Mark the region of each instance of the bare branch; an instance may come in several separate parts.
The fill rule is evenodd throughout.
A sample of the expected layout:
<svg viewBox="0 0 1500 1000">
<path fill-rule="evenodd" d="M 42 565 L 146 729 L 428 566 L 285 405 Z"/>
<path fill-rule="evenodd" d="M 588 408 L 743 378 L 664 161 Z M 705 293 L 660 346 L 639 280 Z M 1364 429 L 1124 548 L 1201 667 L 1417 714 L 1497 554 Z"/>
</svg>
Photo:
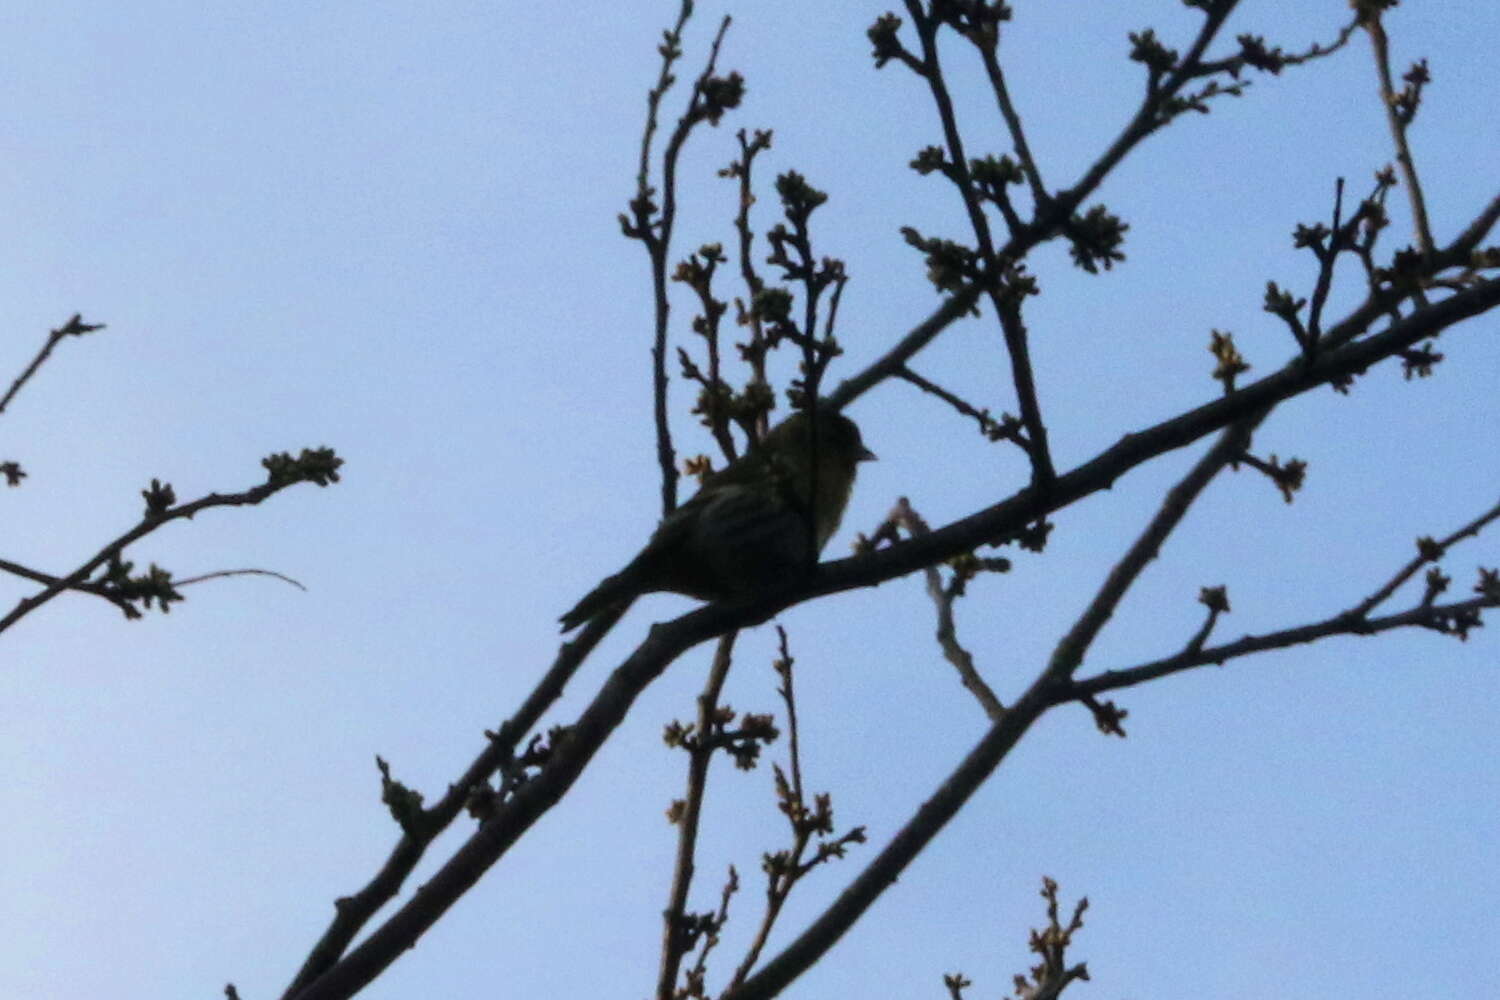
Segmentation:
<svg viewBox="0 0 1500 1000">
<path fill-rule="evenodd" d="M 993 252 L 997 259 L 1020 260 L 1034 247 L 1055 235 L 1125 156 L 1159 127 L 1156 117 L 1164 103 L 1174 97 L 1192 77 L 1191 69 L 1200 63 L 1202 56 L 1239 0 L 1231 0 L 1206 18 L 1179 70 L 1175 71 L 1144 101 L 1108 149 L 1096 160 L 1074 186 L 1059 193 L 1038 209 L 1030 224 Z M 834 410 L 848 405 L 878 383 L 894 375 L 956 319 L 972 311 L 985 288 L 974 282 L 952 295 L 886 353 L 862 371 L 842 382 L 828 399 Z"/>
<path fill-rule="evenodd" d="M 128 600 L 100 584 L 85 581 L 71 587 L 66 587 L 66 579 L 34 570 L 9 560 L 0 559 L 0 570 L 48 586 L 60 585 L 67 589 L 99 597 L 115 605 L 127 619 L 139 618 L 141 613 Z"/>
<path fill-rule="evenodd" d="M 56 345 L 66 336 L 80 336 L 105 328 L 104 324 L 89 324 L 82 321 L 81 314 L 75 314 L 61 327 L 51 330 L 43 346 L 30 363 L 14 381 L 0 401 L 0 413 L 4 412 L 7 407 L 20 390 L 48 359 Z"/>
<path fill-rule="evenodd" d="M 779 656 L 774 665 L 781 682 L 779 689 L 787 713 L 789 740 L 789 777 L 779 766 L 775 767 L 778 806 L 787 819 L 792 835 L 792 847 L 763 855 L 763 868 L 767 876 L 766 907 L 756 934 L 731 979 L 730 991 L 744 981 L 756 964 L 792 891 L 802 878 L 819 865 L 844 855 L 847 844 L 865 842 L 864 827 L 856 827 L 834 838 L 831 797 L 825 793 L 816 795 L 812 807 L 808 806 L 804 788 L 794 685 L 794 660 L 790 652 L 785 631 L 778 625 Z M 811 858 L 803 859 L 815 835 L 821 840 Z"/>
<path fill-rule="evenodd" d="M 884 379 L 897 375 L 907 362 L 925 347 L 955 320 L 974 309 L 982 290 L 978 284 L 971 284 L 948 298 L 931 315 L 916 326 L 885 354 L 855 376 L 843 381 L 827 398 L 830 408 L 836 410 L 844 408 Z"/>
<path fill-rule="evenodd" d="M 744 85 L 736 73 L 719 82 L 713 76 L 719 49 L 731 19 L 725 15 L 714 39 L 704 70 L 696 80 L 688 104 L 663 152 L 661 203 L 659 208 L 654 199 L 655 190 L 650 184 L 650 148 L 656 130 L 660 99 L 675 81 L 670 68 L 681 55 L 681 33 L 694 8 L 691 0 L 683 0 L 675 27 L 664 33 L 661 69 L 657 83 L 648 94 L 648 114 L 641 145 L 636 194 L 629 206 L 632 214 L 619 216 L 624 235 L 643 241 L 650 257 L 654 298 L 654 335 L 652 351 L 653 391 L 657 454 L 662 477 L 662 516 L 675 509 L 678 474 L 667 412 L 667 335 L 670 311 L 667 281 L 667 262 L 676 215 L 676 168 L 681 149 L 694 127 L 705 121 L 716 125 L 724 111 L 737 105 Z"/>
<path fill-rule="evenodd" d="M 192 585 L 215 579 L 246 575 L 253 575 L 266 576 L 279 580 L 295 587 L 300 590 L 306 591 L 307 587 L 295 579 L 277 572 L 258 568 L 246 568 L 244 569 L 216 571 L 185 579 L 173 581 L 175 585 L 179 587 Z"/>
<path fill-rule="evenodd" d="M 1407 127 L 1411 116 L 1401 114 L 1399 96 L 1395 90 L 1391 72 L 1388 41 L 1379 10 L 1372 9 L 1361 21 L 1370 38 L 1380 84 L 1382 104 L 1396 150 L 1396 158 L 1405 179 L 1408 198 L 1411 205 L 1418 247 L 1424 260 L 1431 265 L 1435 262 L 1433 240 L 1425 202 L 1425 196 L 1419 180 L 1407 136 Z"/>
<path fill-rule="evenodd" d="M 953 606 L 959 590 L 955 587 L 944 587 L 938 568 L 933 565 L 925 568 L 926 589 L 936 608 L 938 620 L 936 638 L 945 656 L 958 672 L 962 683 L 973 695 L 992 722 L 998 722 L 1004 711 L 1004 706 L 975 666 L 972 654 L 958 642 Z M 900 524 L 911 537 L 920 537 L 930 532 L 929 526 L 912 507 L 906 497 L 901 497 L 889 518 Z"/>
<path fill-rule="evenodd" d="M 963 199 L 985 271 L 994 280 L 1010 266 L 1011 260 L 996 252 L 987 217 L 972 176 L 952 103 L 939 61 L 937 43 L 938 21 L 924 12 L 918 0 L 907 0 L 906 6 L 912 17 L 922 44 L 923 77 L 927 82 L 943 128 L 952 178 Z M 1000 319 L 1011 366 L 1011 379 L 1022 421 L 1026 429 L 1034 482 L 1049 483 L 1055 475 L 1035 383 L 1025 328 L 1020 319 L 1020 297 L 1007 295 L 998 281 L 992 281 L 986 289 Z"/>
<path fill-rule="evenodd" d="M 1314 362 L 1299 361 L 1232 394 L 1133 435 L 1056 480 L 1047 491 L 1031 488 L 925 536 L 859 557 L 823 564 L 815 577 L 744 602 L 713 604 L 659 625 L 611 675 L 546 766 L 505 801 L 408 902 L 297 997 L 303 1000 L 349 997 L 391 963 L 497 861 L 522 834 L 568 790 L 644 688 L 687 649 L 730 630 L 762 622 L 779 611 L 815 597 L 891 579 L 1019 531 L 1045 515 L 1106 487 L 1135 466 L 1330 380 L 1364 370 L 1397 351 L 1500 303 L 1500 279 L 1483 282 L 1416 312 L 1376 334 L 1324 353 Z M 1053 682 L 1040 680 L 1011 707 L 909 825 L 800 939 L 732 994 L 737 998 L 771 995 L 818 958 L 948 820 L 1057 696 Z M 1329 336 L 1347 331 L 1341 323 Z"/>
<path fill-rule="evenodd" d="M 1195 651 L 1187 650 L 1174 656 L 1124 669 L 1108 671 L 1073 683 L 1059 696 L 1063 701 L 1135 685 L 1208 664 L 1221 665 L 1230 659 L 1311 642 L 1337 635 L 1374 635 L 1400 628 L 1423 627 L 1446 633 L 1453 630 L 1451 623 L 1469 618 L 1482 609 L 1500 606 L 1500 599 L 1482 596 L 1474 599 L 1442 605 L 1419 605 L 1401 613 L 1373 619 L 1358 618 L 1345 613 L 1311 624 L 1258 636 L 1246 636 L 1236 641 Z"/>
<path fill-rule="evenodd" d="M 999 720 L 903 826 L 881 852 L 797 938 L 753 976 L 724 995 L 723 1000 L 763 1000 L 774 996 L 825 954 L 940 831 L 1009 753 L 1046 709 L 1047 701 L 1041 685 L 1033 685 Z"/>
<path fill-rule="evenodd" d="M 656 994 L 659 1000 L 672 1000 L 682 959 L 695 942 L 685 927 L 687 899 L 694 875 L 696 845 L 709 765 L 717 747 L 712 739 L 719 709 L 719 698 L 732 663 L 732 652 L 737 632 L 731 632 L 720 638 L 709 675 L 698 701 L 698 717 L 695 742 L 688 748 L 690 753 L 687 791 L 680 808 L 674 809 L 674 820 L 677 827 L 677 847 L 668 904 L 663 914 L 664 930 Z"/>
<path fill-rule="evenodd" d="M 1284 52 L 1279 46 L 1270 47 L 1258 36 L 1243 35 L 1239 37 L 1241 52 L 1230 58 L 1202 63 L 1195 75 L 1202 76 L 1222 73 L 1236 76 L 1248 66 L 1278 74 L 1283 67 L 1301 65 L 1326 57 L 1342 49 L 1349 41 L 1360 22 L 1357 14 L 1339 31 L 1332 42 L 1326 43 L 1313 42 L 1307 49 L 1293 53 Z"/>
<path fill-rule="evenodd" d="M 365 924 L 396 895 L 431 843 L 472 801 L 475 790 L 486 789 L 491 776 L 512 764 L 516 746 L 538 723 L 543 715 L 557 700 L 579 666 L 625 612 L 625 605 L 606 609 L 588 621 L 574 640 L 562 644 L 554 662 L 521 706 L 496 732 L 489 733 L 486 747 L 439 801 L 424 812 L 421 824 L 405 832 L 375 876 L 360 891 L 337 900 L 335 916 L 283 994 L 283 998 L 292 998 L 336 963 Z"/>
<path fill-rule="evenodd" d="M 1225 429 L 1218 441 L 1167 494 L 1159 510 L 1126 554 L 1110 572 L 1103 585 L 1075 625 L 1058 644 L 1043 676 L 1055 683 L 1064 683 L 1080 666 L 1088 649 L 1121 600 L 1147 564 L 1157 556 L 1161 546 L 1202 492 L 1224 468 L 1242 456 L 1254 430 L 1269 413 L 1268 408 Z M 1125 733 L 1120 723 L 1125 713 L 1111 704 L 1102 704 L 1092 700 L 1086 702 L 1102 732 L 1123 737 Z"/>
<path fill-rule="evenodd" d="M 1500 502 L 1471 522 L 1440 541 L 1424 538 L 1418 540 L 1418 555 L 1403 567 L 1385 584 L 1367 598 L 1346 612 L 1345 616 L 1362 618 L 1386 600 L 1424 565 L 1439 561 L 1453 545 L 1466 538 L 1475 537 L 1488 525 L 1500 517 Z"/>
<path fill-rule="evenodd" d="M 1100 185 L 1107 176 L 1130 151 L 1163 123 L 1158 119 L 1163 109 L 1198 72 L 1205 52 L 1238 4 L 1238 0 L 1226 0 L 1208 13 L 1187 53 L 1161 83 L 1150 90 L 1135 114 L 1111 145 L 1088 169 L 1083 176 L 1072 188 L 1059 193 L 1043 216 L 1054 225 L 1066 220 Z"/>
<path fill-rule="evenodd" d="M 1020 117 L 1013 104 L 998 57 L 996 44 L 983 44 L 976 42 L 986 73 L 989 78 L 999 111 L 1007 126 L 1019 163 L 1031 189 L 1034 205 L 1039 207 L 1045 204 L 1049 198 L 1040 169 L 1029 147 Z"/>
<path fill-rule="evenodd" d="M 337 468 L 343 462 L 329 449 L 303 450 L 301 459 L 293 459 L 288 455 L 272 456 L 263 462 L 269 470 L 268 482 L 240 493 L 224 494 L 213 493 L 191 502 L 173 506 L 154 506 L 149 498 L 147 511 L 137 525 L 107 544 L 70 574 L 54 578 L 38 593 L 20 601 L 12 611 L 0 619 L 0 633 L 65 591 L 82 589 L 93 573 L 107 564 L 119 562 L 122 553 L 128 546 L 170 522 L 191 517 L 203 510 L 215 507 L 257 505 L 283 489 L 300 482 L 315 482 L 322 486 L 338 480 Z M 170 487 L 162 487 L 159 492 L 151 492 L 150 496 L 171 497 Z"/>
<path fill-rule="evenodd" d="M 1443 267 L 1467 265 L 1473 252 L 1500 219 L 1500 195 L 1496 195 L 1455 240 L 1438 254 L 1436 266 Z"/>
<path fill-rule="evenodd" d="M 1041 895 L 1047 902 L 1047 925 L 1040 930 L 1032 929 L 1029 942 L 1030 950 L 1040 958 L 1040 962 L 1029 970 L 1029 976 L 1018 975 L 1014 977 L 1018 1000 L 1056 1000 L 1074 980 L 1090 980 L 1086 963 L 1067 964 L 1067 950 L 1074 936 L 1083 926 L 1083 914 L 1089 906 L 1087 897 L 1080 898 L 1067 925 L 1061 923 L 1057 895 L 1058 885 L 1053 879 L 1044 877 Z"/>
</svg>

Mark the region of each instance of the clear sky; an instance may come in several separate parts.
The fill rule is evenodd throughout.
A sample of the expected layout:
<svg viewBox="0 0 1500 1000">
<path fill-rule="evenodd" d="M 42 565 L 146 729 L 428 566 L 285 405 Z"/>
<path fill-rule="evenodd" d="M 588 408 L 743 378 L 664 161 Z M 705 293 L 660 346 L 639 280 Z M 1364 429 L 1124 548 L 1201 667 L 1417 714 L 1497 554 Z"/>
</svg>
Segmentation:
<svg viewBox="0 0 1500 1000">
<path fill-rule="evenodd" d="M 435 799 L 536 680 L 557 649 L 556 616 L 643 542 L 659 509 L 648 384 L 649 286 L 643 251 L 619 236 L 658 39 L 676 4 L 52 2 L 0 12 L 0 200 L 10 221 L 0 269 L 0 371 L 6 383 L 73 311 L 110 328 L 64 345 L 0 421 L 0 451 L 30 471 L 24 489 L 6 490 L 2 556 L 48 571 L 68 571 L 134 522 L 152 476 L 190 497 L 252 486 L 266 453 L 329 444 L 348 460 L 343 483 L 169 526 L 129 553 L 180 575 L 258 566 L 298 578 L 308 592 L 252 576 L 197 586 L 171 614 L 128 623 L 101 600 L 61 598 L 5 635 L 0 687 L 0 998 L 209 998 L 233 980 L 246 1000 L 277 997 L 343 896 L 365 883 L 393 843 L 373 757 Z M 1093 902 L 1074 953 L 1095 975 L 1077 997 L 1255 999 L 1284 992 L 1381 1000 L 1499 996 L 1499 658 L 1493 626 L 1462 644 L 1429 633 L 1337 640 L 1190 674 L 1123 694 L 1129 739 L 1102 738 L 1082 708 L 1050 714 L 937 842 L 791 996 L 942 997 L 941 973 L 962 970 L 991 998 L 1024 968 L 1043 874 Z M 1041 394 L 1062 468 L 1214 394 L 1208 330 L 1230 329 L 1259 374 L 1275 369 L 1292 350 L 1285 328 L 1259 309 L 1267 279 L 1308 294 L 1315 268 L 1290 246 L 1294 224 L 1327 219 L 1336 176 L 1361 196 L 1390 153 L 1366 41 L 1326 61 L 1271 78 L 1148 141 L 1099 193 L 1129 224 L 1125 264 L 1098 278 L 1075 273 L 1056 245 L 1033 259 L 1044 294 L 1028 311 Z M 1310 462 L 1308 485 L 1293 506 L 1250 472 L 1217 481 L 1119 610 L 1084 669 L 1126 666 L 1180 649 L 1200 621 L 1199 587 L 1225 583 L 1233 605 L 1220 639 L 1322 619 L 1369 594 L 1410 556 L 1416 535 L 1449 533 L 1496 501 L 1498 321 L 1490 316 L 1443 339 L 1447 362 L 1427 381 L 1377 369 L 1347 398 L 1318 391 L 1277 411 L 1255 449 Z M 896 66 L 874 71 L 863 31 L 884 7 L 763 0 L 737 4 L 720 64 L 748 77 L 745 106 L 689 145 L 678 252 L 731 236 L 732 190 L 713 173 L 732 157 L 734 127 L 776 129 L 761 176 L 795 167 L 831 197 L 814 219 L 817 250 L 848 262 L 835 382 L 878 355 L 938 302 L 898 227 L 962 239 L 967 229 L 950 190 L 904 165 L 940 135 L 919 82 Z M 651 688 L 566 800 L 366 996 L 646 996 L 652 988 L 674 834 L 662 813 L 682 788 L 684 759 L 661 746 L 661 725 L 689 716 L 707 664 L 700 650 Z M 808 785 L 832 792 L 839 825 L 865 824 L 872 840 L 794 894 L 773 952 L 870 858 L 986 727 L 932 640 L 932 607 L 915 577 L 785 613 L 797 661 Z M 1016 98 L 1051 185 L 1069 184 L 1117 133 L 1141 92 L 1125 33 L 1147 26 L 1183 48 L 1198 18 L 1178 2 L 1020 2 L 1003 48 Z M 959 607 L 961 634 L 1002 699 L 1019 693 L 1196 449 L 1172 455 L 1058 516 L 1048 551 L 979 584 Z M 1496 194 L 1493 58 L 1500 8 L 1488 3 L 1409 4 L 1388 17 L 1398 65 L 1427 56 L 1434 76 L 1413 136 L 1440 241 Z M 1025 483 L 1020 457 L 906 387 L 886 384 L 851 408 L 881 460 L 864 471 L 832 556 L 906 496 L 936 525 L 1001 498 Z M 694 907 L 710 907 L 729 862 L 746 880 L 724 950 L 742 947 L 760 903 L 759 854 L 784 842 L 766 767 L 746 775 L 719 764 L 711 788 Z M 998 335 L 988 318 L 953 331 L 917 368 L 995 409 L 1012 409 Z M 1335 35 L 1348 4 L 1248 1 L 1232 28 L 1293 48 Z M 692 606 L 684 597 L 640 601 L 548 721 L 566 721 L 647 626 Z M 775 710 L 771 629 L 746 636 L 726 699 L 738 709 Z M 974 154 L 1005 149 L 977 71 L 953 54 Z M 1459 588 L 1500 560 L 1500 535 L 1458 548 L 1445 563 Z M 727 5 L 703 2 L 687 37 L 689 76 Z M 672 402 L 683 451 L 707 450 L 679 384 Z M 1390 250 L 1409 226 L 1399 200 Z M 30 591 L 4 580 L 4 607 Z"/>
</svg>

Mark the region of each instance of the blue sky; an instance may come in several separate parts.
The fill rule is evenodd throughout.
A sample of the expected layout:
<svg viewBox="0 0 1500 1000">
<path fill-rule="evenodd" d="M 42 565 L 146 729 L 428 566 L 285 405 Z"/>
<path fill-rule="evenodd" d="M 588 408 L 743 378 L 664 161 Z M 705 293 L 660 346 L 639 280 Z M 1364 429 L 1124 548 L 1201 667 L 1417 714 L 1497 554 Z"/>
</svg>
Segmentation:
<svg viewBox="0 0 1500 1000">
<path fill-rule="evenodd" d="M 0 280 L 6 383 L 73 311 L 110 328 L 66 344 L 0 420 L 0 450 L 30 471 L 24 489 L 8 490 L 4 556 L 51 572 L 70 569 L 136 520 L 140 488 L 161 477 L 183 498 L 252 486 L 266 453 L 328 443 L 349 463 L 336 488 L 298 487 L 251 511 L 208 511 L 131 549 L 183 576 L 255 565 L 299 578 L 308 592 L 252 577 L 197 586 L 171 615 L 128 624 L 102 601 L 61 598 L 10 631 L 0 665 L 0 758 L 10 822 L 0 826 L 0 997 L 208 997 L 233 980 L 246 999 L 278 996 L 342 895 L 364 884 L 393 841 L 372 757 L 435 799 L 556 652 L 555 616 L 640 546 L 658 510 L 648 382 L 649 285 L 643 252 L 619 236 L 658 39 L 676 5 L 57 3 L 0 13 L 0 194 L 11 222 Z M 961 969 L 990 997 L 1025 967 L 1042 874 L 1093 901 L 1076 953 L 1094 973 L 1076 996 L 1258 998 L 1295 981 L 1306 994 L 1412 998 L 1496 995 L 1500 825 L 1495 637 L 1481 630 L 1464 645 L 1430 634 L 1335 640 L 1127 691 L 1128 740 L 1103 739 L 1081 708 L 1049 715 L 936 843 L 792 995 L 942 996 L 941 973 Z M 1043 404 L 1061 467 L 1213 395 L 1208 330 L 1230 329 L 1259 374 L 1285 361 L 1290 338 L 1259 306 L 1268 279 L 1307 293 L 1315 270 L 1290 244 L 1293 225 L 1327 218 L 1336 176 L 1361 195 L 1390 155 L 1367 44 L 1361 38 L 1333 59 L 1271 78 L 1148 141 L 1098 195 L 1130 223 L 1124 265 L 1099 278 L 1076 273 L 1055 245 L 1032 260 L 1045 294 L 1028 309 Z M 1321 618 L 1358 602 L 1409 558 L 1415 536 L 1448 534 L 1496 501 L 1496 320 L 1485 317 L 1451 333 L 1434 379 L 1373 371 L 1349 399 L 1320 391 L 1283 407 L 1257 436 L 1256 452 L 1307 459 L 1309 483 L 1293 506 L 1249 472 L 1216 481 L 1089 654 L 1088 673 L 1175 652 L 1199 624 L 1198 587 L 1226 583 L 1234 609 L 1216 633 L 1223 640 Z M 876 357 L 937 303 L 898 227 L 963 238 L 965 221 L 948 190 L 904 166 L 939 134 L 918 81 L 895 66 L 873 71 L 863 30 L 885 8 L 766 0 L 737 6 L 720 64 L 747 75 L 747 101 L 720 129 L 696 133 L 686 154 L 678 253 L 731 236 L 732 190 L 713 173 L 732 157 L 734 127 L 776 129 L 761 175 L 796 168 L 831 197 L 814 219 L 817 250 L 848 262 L 835 381 Z M 700 652 L 654 685 L 566 800 L 366 996 L 646 995 L 651 988 L 674 833 L 661 816 L 682 785 L 683 760 L 661 746 L 661 725 L 690 715 L 707 660 Z M 793 895 L 774 951 L 879 848 L 986 725 L 931 641 L 932 609 L 915 577 L 785 613 L 796 656 L 808 784 L 832 791 L 839 825 L 865 824 L 873 841 Z M 1014 95 L 1051 185 L 1069 184 L 1117 133 L 1141 92 L 1124 36 L 1146 25 L 1183 48 L 1197 19 L 1178 2 L 1071 3 L 1020 3 L 1004 47 Z M 1184 449 L 1058 515 L 1048 551 L 977 585 L 959 608 L 962 637 L 1003 699 L 1023 688 L 1196 449 Z M 1492 45 L 1500 9 L 1405 4 L 1388 18 L 1398 64 L 1426 55 L 1435 74 L 1413 136 L 1440 241 L 1495 195 Z M 1023 485 L 1022 461 L 905 386 L 886 384 L 851 408 L 881 461 L 865 469 L 831 556 L 906 495 L 933 524 L 961 516 Z M 711 787 L 694 906 L 709 906 L 731 861 L 746 879 L 724 949 L 743 947 L 759 902 L 758 854 L 783 842 L 768 772 L 720 768 Z M 1012 409 L 997 331 L 987 319 L 952 330 L 917 368 L 995 409 Z M 1347 4 L 1249 1 L 1232 27 L 1293 48 L 1334 35 Z M 566 720 L 649 624 L 692 606 L 665 595 L 639 602 L 550 719 Z M 738 709 L 774 709 L 773 631 L 746 636 L 726 699 Z M 972 152 L 1004 151 L 977 69 L 952 58 Z M 1460 546 L 1444 564 L 1460 587 L 1500 556 L 1494 537 Z M 688 32 L 684 77 L 694 72 L 725 5 L 704 3 Z M 683 451 L 707 450 L 680 385 L 672 398 Z M 1398 200 L 1388 251 L 1410 225 Z M 5 607 L 30 591 L 4 581 Z"/>
</svg>

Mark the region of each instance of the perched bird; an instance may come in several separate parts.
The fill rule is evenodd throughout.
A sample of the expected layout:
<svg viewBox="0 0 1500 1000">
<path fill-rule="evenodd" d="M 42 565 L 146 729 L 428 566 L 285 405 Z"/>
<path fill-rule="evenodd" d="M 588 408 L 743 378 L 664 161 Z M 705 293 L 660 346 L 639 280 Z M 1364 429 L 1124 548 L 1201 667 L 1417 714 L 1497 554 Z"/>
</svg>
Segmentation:
<svg viewBox="0 0 1500 1000">
<path fill-rule="evenodd" d="M 662 521 L 642 551 L 624 569 L 602 582 L 559 619 L 567 632 L 602 612 L 648 592 L 669 591 L 707 600 L 742 598 L 811 570 L 819 552 L 838 527 L 853 487 L 857 463 L 876 458 L 863 444 L 857 425 L 838 413 L 819 414 L 815 425 L 805 412 L 798 412 L 768 432 L 761 444 L 707 479 L 697 493 Z"/>
</svg>

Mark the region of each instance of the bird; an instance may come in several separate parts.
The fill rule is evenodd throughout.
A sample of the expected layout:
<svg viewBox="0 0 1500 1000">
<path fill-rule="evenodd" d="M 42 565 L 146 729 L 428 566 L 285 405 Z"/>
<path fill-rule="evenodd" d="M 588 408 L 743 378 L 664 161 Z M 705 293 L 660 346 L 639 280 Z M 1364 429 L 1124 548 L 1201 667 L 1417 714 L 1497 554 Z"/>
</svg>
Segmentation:
<svg viewBox="0 0 1500 1000">
<path fill-rule="evenodd" d="M 642 594 L 664 590 L 708 601 L 744 598 L 810 571 L 824 545 L 836 531 L 852 491 L 858 463 L 877 458 L 863 443 L 857 424 L 839 412 L 820 412 L 815 419 L 801 409 L 770 430 L 759 444 L 705 480 L 698 493 L 663 519 L 643 549 L 619 572 L 605 579 L 560 618 L 563 633 L 572 630 L 605 610 L 627 604 Z"/>
</svg>

